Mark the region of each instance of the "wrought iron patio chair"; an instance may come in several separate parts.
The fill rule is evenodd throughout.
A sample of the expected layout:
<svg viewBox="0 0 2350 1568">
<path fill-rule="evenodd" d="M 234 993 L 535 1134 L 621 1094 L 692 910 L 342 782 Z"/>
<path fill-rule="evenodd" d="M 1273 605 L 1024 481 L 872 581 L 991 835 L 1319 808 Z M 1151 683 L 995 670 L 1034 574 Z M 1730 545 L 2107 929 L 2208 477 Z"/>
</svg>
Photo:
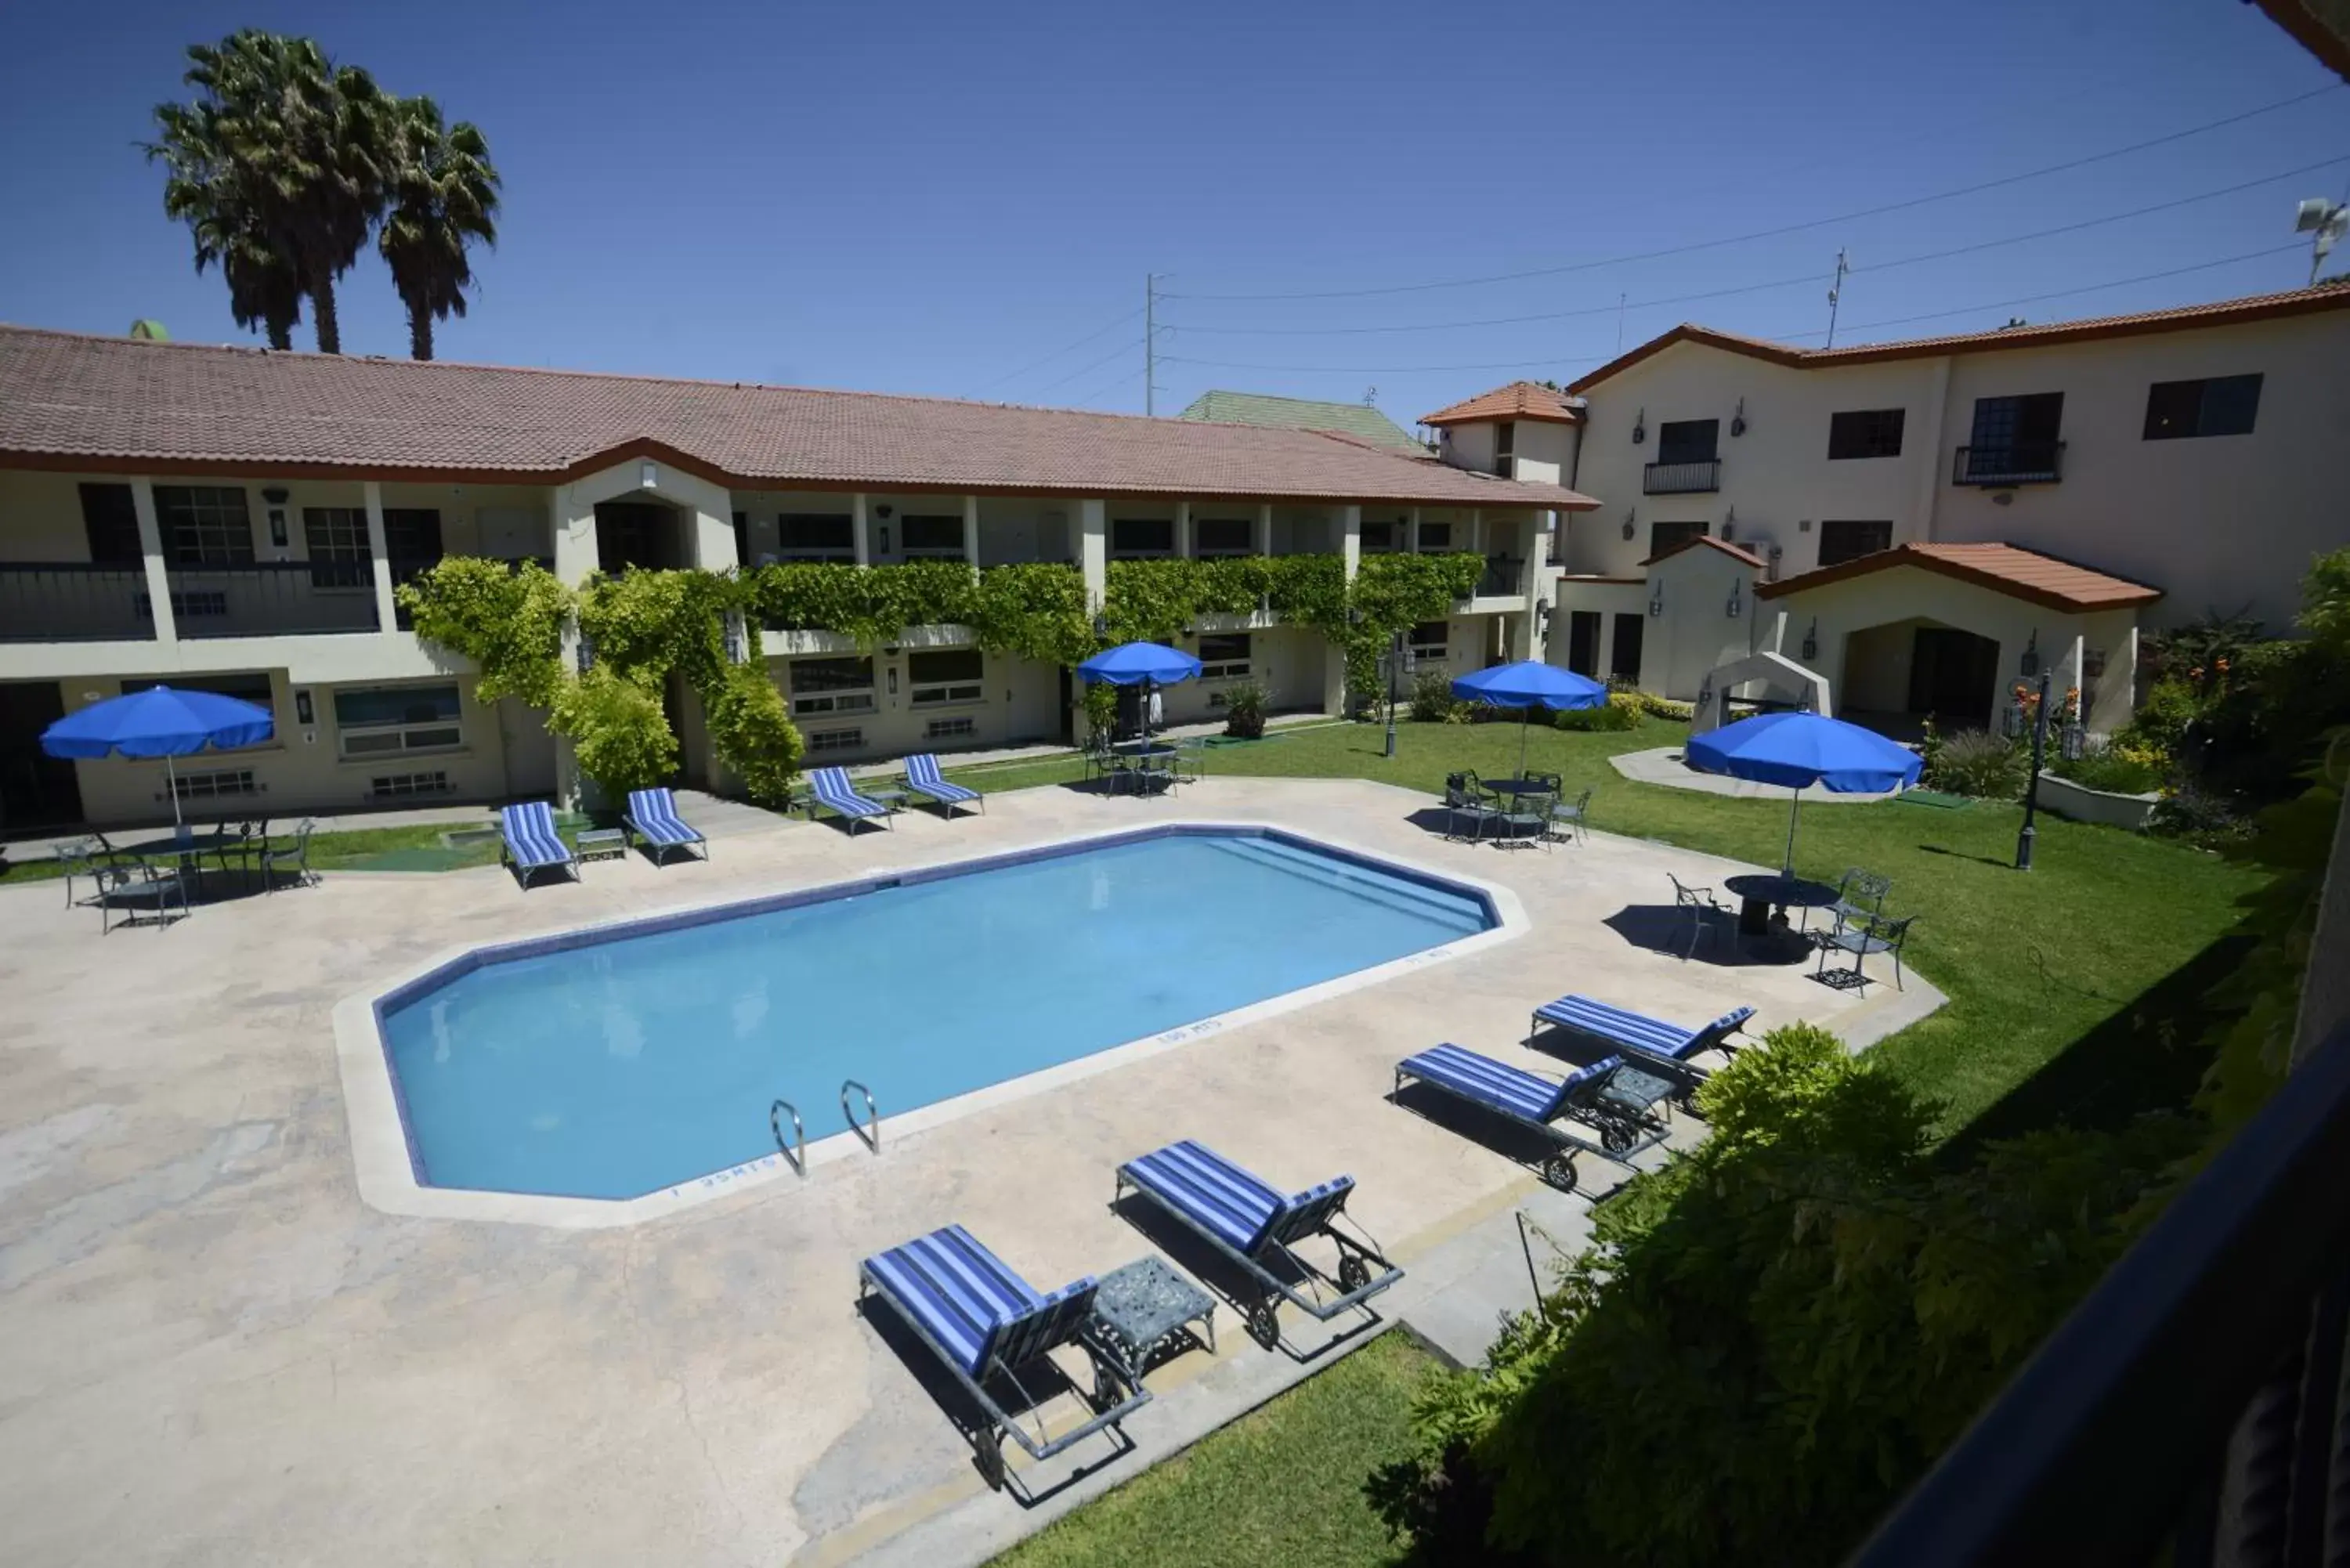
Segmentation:
<svg viewBox="0 0 2350 1568">
<path fill-rule="evenodd" d="M 1443 804 L 1448 813 L 1447 838 L 1473 842 L 1482 836 L 1484 827 L 1499 819 L 1499 813 L 1489 802 L 1476 774 L 1472 770 L 1448 774 Z"/>
<path fill-rule="evenodd" d="M 1702 938 L 1711 935 L 1719 939 L 1723 933 L 1719 929 L 1722 916 L 1734 917 L 1734 911 L 1720 901 L 1711 887 L 1700 887 L 1682 884 L 1676 875 L 1668 872 L 1674 889 L 1676 909 L 1688 909 L 1690 922 L 1690 936 L 1683 955 L 1685 962 L 1693 957 L 1695 948 Z"/>
<path fill-rule="evenodd" d="M 1830 935 L 1821 948 L 1815 977 L 1839 988 L 1865 989 L 1867 980 L 1863 970 L 1866 958 L 1874 953 L 1890 953 L 1895 965 L 1897 990 L 1904 989 L 1902 956 L 1909 929 L 1919 916 L 1913 915 L 1888 921 L 1878 917 L 1859 927 L 1844 929 Z M 1852 967 L 1828 975 L 1826 967 L 1832 952 L 1849 952 L 1852 956 Z"/>
<path fill-rule="evenodd" d="M 78 877 L 103 888 L 99 875 L 101 868 L 110 864 L 111 857 L 101 838 L 93 836 L 59 843 L 54 850 L 55 857 L 63 867 L 68 909 L 74 907 L 73 883 Z"/>
<path fill-rule="evenodd" d="M 140 861 L 109 861 L 97 867 L 98 894 L 95 899 L 101 910 L 101 934 L 109 934 L 118 923 L 126 926 L 139 923 L 136 913 L 127 913 L 120 923 L 112 918 L 117 909 L 132 909 L 140 903 L 151 903 L 155 910 L 155 922 L 160 928 L 171 923 L 170 905 L 176 900 L 182 919 L 189 911 L 186 880 L 176 862 L 166 866 Z"/>
<path fill-rule="evenodd" d="M 1562 795 L 1555 796 L 1548 821 L 1548 835 L 1562 842 L 1572 838 L 1579 841 L 1587 838 L 1587 810 L 1594 793 L 1593 787 L 1586 787 L 1574 801 L 1567 801 Z"/>
<path fill-rule="evenodd" d="M 262 873 L 265 892 L 274 892 L 276 888 L 276 870 L 281 866 L 291 866 L 295 872 L 293 886 L 307 886 L 318 879 L 307 864 L 307 851 L 317 821 L 307 818 L 296 827 L 294 842 L 272 847 L 265 843 L 262 860 Z"/>
</svg>

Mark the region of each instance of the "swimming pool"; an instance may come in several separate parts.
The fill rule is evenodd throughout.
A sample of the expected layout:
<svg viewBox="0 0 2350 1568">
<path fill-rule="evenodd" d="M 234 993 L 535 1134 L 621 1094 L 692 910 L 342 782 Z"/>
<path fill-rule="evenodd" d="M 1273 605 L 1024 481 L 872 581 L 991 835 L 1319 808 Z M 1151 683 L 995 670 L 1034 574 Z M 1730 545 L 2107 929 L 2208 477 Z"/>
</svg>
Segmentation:
<svg viewBox="0 0 2350 1568">
<path fill-rule="evenodd" d="M 866 1084 L 888 1117 L 1451 943 L 1500 923 L 1484 893 L 1272 830 L 1180 826 L 474 951 L 377 1000 L 374 1009 L 418 1183 L 434 1187 L 620 1200 L 655 1192 L 775 1153 L 768 1107 L 778 1096 L 798 1105 L 817 1137 L 832 1131 L 843 1079 Z"/>
</svg>

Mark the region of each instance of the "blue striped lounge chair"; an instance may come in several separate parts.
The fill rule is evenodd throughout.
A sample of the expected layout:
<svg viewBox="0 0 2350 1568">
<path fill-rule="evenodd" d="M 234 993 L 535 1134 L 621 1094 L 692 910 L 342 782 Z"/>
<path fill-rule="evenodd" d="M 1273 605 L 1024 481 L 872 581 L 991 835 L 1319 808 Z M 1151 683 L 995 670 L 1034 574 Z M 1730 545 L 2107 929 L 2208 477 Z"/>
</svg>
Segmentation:
<svg viewBox="0 0 2350 1568">
<path fill-rule="evenodd" d="M 1693 1060 L 1708 1051 L 1735 1052 L 1730 1041 L 1755 1013 L 1752 1006 L 1739 1006 L 1695 1031 L 1578 994 L 1569 994 L 1533 1011 L 1530 1043 L 1547 1024 L 1575 1035 L 1597 1041 L 1611 1050 L 1664 1069 L 1681 1086 L 1684 1099 L 1705 1077 Z"/>
<path fill-rule="evenodd" d="M 925 796 L 938 804 L 943 815 L 951 817 L 957 805 L 977 804 L 983 815 L 985 811 L 984 797 L 980 792 L 943 780 L 939 760 L 935 754 L 925 753 L 910 756 L 906 760 L 904 774 L 905 783 L 909 792 Z"/>
<path fill-rule="evenodd" d="M 879 816 L 886 826 L 890 826 L 889 807 L 857 792 L 842 767 L 836 765 L 813 769 L 808 776 L 813 802 L 809 811 L 813 821 L 816 805 L 829 809 L 848 824 L 848 830 L 853 836 L 859 822 Z"/>
<path fill-rule="evenodd" d="M 860 1267 L 859 1301 L 869 1292 L 889 1306 L 964 1386 L 987 1419 L 975 1439 L 980 1469 L 992 1488 L 1001 1490 L 1005 1480 L 1001 1438 L 1008 1432 L 1033 1459 L 1045 1460 L 1098 1431 L 1112 1428 L 1152 1397 L 1095 1346 L 1088 1333 L 1097 1282 L 1090 1275 L 1048 1294 L 1037 1292 L 959 1225 L 952 1225 L 865 1259 Z M 1073 1345 L 1085 1350 L 1095 1375 L 1086 1398 L 1092 1417 L 1075 1429 L 1048 1439 L 1035 1401 L 1021 1385 L 1018 1375 L 1056 1349 Z M 996 1388 L 1009 1388 L 1035 1425 L 1034 1433 L 996 1398 Z"/>
<path fill-rule="evenodd" d="M 552 809 L 548 802 L 536 801 L 504 806 L 500 810 L 501 861 L 514 871 L 519 884 L 526 888 L 538 872 L 560 868 L 567 871 L 574 881 L 578 878 L 577 864 L 571 849 L 565 845 L 556 828 Z"/>
<path fill-rule="evenodd" d="M 679 814 L 672 792 L 667 786 L 629 792 L 628 810 L 622 818 L 624 826 L 650 849 L 656 864 L 664 863 L 670 852 L 699 846 L 704 859 L 709 856 L 705 836 L 684 822 Z"/>
<path fill-rule="evenodd" d="M 1355 1182 L 1346 1174 L 1295 1194 L 1285 1194 L 1250 1171 L 1195 1141 L 1184 1140 L 1123 1164 L 1117 1168 L 1113 1205 L 1130 1189 L 1239 1264 L 1262 1289 L 1260 1297 L 1243 1309 L 1251 1335 L 1267 1350 L 1278 1345 L 1277 1306 L 1285 1300 L 1322 1322 L 1356 1308 L 1375 1318 L 1363 1303 L 1403 1277 L 1357 1224 L 1336 1228 Z M 1294 1251 L 1296 1244 L 1316 1237 L 1326 1239 L 1338 1252 L 1335 1276 Z"/>
<path fill-rule="evenodd" d="M 1398 1096 L 1409 1080 L 1419 1082 L 1542 1137 L 1555 1147 L 1536 1168 L 1545 1180 L 1565 1191 L 1575 1187 L 1575 1156 L 1586 1152 L 1627 1167 L 1633 1156 L 1662 1140 L 1667 1129 L 1648 1116 L 1611 1107 L 1599 1101 L 1598 1093 L 1625 1061 L 1617 1054 L 1580 1068 L 1560 1082 L 1447 1044 L 1403 1059 L 1395 1069 Z M 1597 1143 L 1560 1124 L 1564 1119 L 1597 1135 Z"/>
</svg>

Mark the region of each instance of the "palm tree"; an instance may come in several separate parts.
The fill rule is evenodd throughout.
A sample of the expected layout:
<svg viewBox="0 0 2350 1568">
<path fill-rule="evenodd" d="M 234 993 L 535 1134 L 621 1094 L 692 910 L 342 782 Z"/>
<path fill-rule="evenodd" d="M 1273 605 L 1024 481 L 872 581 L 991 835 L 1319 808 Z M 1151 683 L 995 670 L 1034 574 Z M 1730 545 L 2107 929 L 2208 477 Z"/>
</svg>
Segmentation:
<svg viewBox="0 0 2350 1568">
<path fill-rule="evenodd" d="M 429 96 L 397 99 L 386 174 L 388 204 L 377 241 L 408 314 L 414 359 L 433 358 L 433 322 L 467 313 L 466 291 L 473 284 L 467 247 L 473 239 L 494 246 L 500 177 L 489 159 L 484 137 L 470 121 L 444 127 L 440 108 Z"/>
<path fill-rule="evenodd" d="M 147 148 L 150 158 L 168 165 L 164 202 L 167 214 L 188 224 L 193 238 L 198 272 L 218 264 L 230 288 L 232 314 L 240 327 L 265 329 L 272 348 L 290 350 L 304 293 L 299 275 L 272 246 L 253 204 L 243 196 L 219 149 L 218 133 L 203 106 L 171 105 L 158 111 L 164 140 Z"/>
<path fill-rule="evenodd" d="M 334 66 L 315 42 L 244 28 L 214 46 L 191 46 L 185 81 L 201 94 L 194 105 L 161 105 L 155 113 L 163 140 L 149 147 L 150 156 L 206 171 L 223 192 L 218 207 L 236 216 L 232 233 L 248 233 L 277 258 L 279 275 L 292 275 L 309 299 L 320 351 L 341 352 L 334 282 L 353 265 L 383 200 L 385 151 L 393 134 L 391 101 L 362 69 Z M 185 204 L 172 214 L 192 223 Z"/>
</svg>

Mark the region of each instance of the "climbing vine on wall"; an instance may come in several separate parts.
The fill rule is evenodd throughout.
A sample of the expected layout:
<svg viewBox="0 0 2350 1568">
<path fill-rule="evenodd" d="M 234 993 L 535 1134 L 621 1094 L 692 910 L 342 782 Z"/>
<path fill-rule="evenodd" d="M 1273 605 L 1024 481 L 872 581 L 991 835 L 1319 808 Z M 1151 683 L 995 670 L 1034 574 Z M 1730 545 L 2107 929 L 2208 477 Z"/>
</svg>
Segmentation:
<svg viewBox="0 0 2350 1568">
<path fill-rule="evenodd" d="M 509 563 L 475 557 L 446 556 L 413 582 L 400 585 L 394 591 L 420 639 L 456 650 L 473 661 L 480 672 L 475 684 L 476 698 L 487 703 L 511 694 L 536 707 L 551 708 L 562 683 L 562 635 L 574 606 L 570 590 L 536 562 Z"/>
</svg>

